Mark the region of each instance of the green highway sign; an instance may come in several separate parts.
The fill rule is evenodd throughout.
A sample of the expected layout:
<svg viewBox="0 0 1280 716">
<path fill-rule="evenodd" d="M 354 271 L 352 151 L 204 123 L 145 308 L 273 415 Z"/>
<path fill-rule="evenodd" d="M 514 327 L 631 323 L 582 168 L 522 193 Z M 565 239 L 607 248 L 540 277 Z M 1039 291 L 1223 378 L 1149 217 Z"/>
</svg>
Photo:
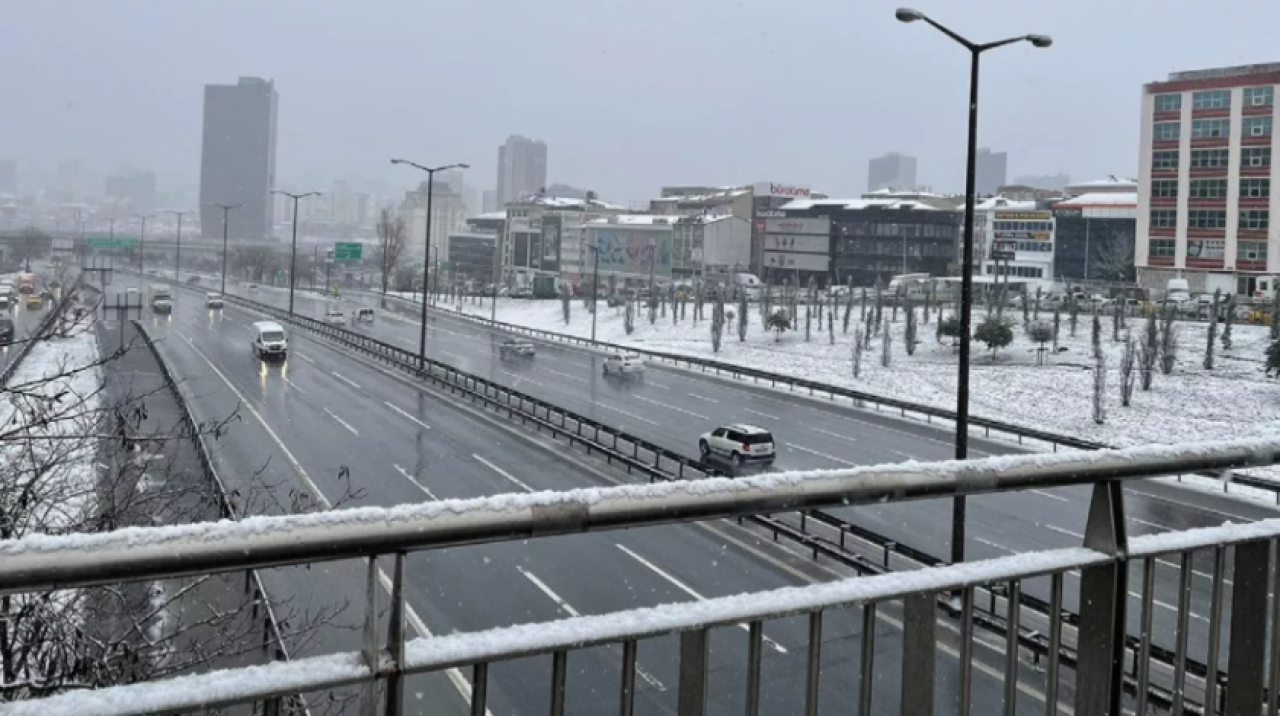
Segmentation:
<svg viewBox="0 0 1280 716">
<path fill-rule="evenodd" d="M 132 237 L 91 236 L 86 238 L 86 247 L 90 249 L 131 249 L 137 247 L 137 239 Z"/>
<path fill-rule="evenodd" d="M 357 261 L 362 259 L 362 244 L 355 242 L 336 242 L 334 245 L 334 260 L 339 261 Z"/>
</svg>

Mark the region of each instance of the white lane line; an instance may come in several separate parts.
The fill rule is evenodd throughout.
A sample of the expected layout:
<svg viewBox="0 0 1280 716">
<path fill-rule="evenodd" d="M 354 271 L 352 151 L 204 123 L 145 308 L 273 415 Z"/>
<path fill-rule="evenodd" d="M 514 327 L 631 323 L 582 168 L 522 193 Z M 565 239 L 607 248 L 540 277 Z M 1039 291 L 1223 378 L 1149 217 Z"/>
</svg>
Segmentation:
<svg viewBox="0 0 1280 716">
<path fill-rule="evenodd" d="M 384 405 L 398 413 L 403 417 L 415 423 L 425 429 L 430 429 L 430 426 L 397 406 L 388 402 L 384 401 Z"/>
<path fill-rule="evenodd" d="M 1041 527 L 1075 538 L 1083 540 L 1083 535 L 1051 524 L 1046 524 Z"/>
<path fill-rule="evenodd" d="M 1133 517 L 1128 518 L 1134 522 L 1148 527 L 1162 531 L 1169 531 L 1168 527 L 1139 518 Z"/>
<path fill-rule="evenodd" d="M 1257 521 L 1253 518 L 1247 517 L 1209 507 L 1202 505 L 1190 505 L 1185 502 L 1164 497 L 1147 492 L 1138 492 L 1144 499 L 1151 499 L 1175 505 L 1181 508 L 1188 508 L 1217 515 L 1238 522 L 1252 522 Z"/>
<path fill-rule="evenodd" d="M 500 370 L 501 373 L 523 382 L 541 386 L 542 384 L 524 375 L 506 370 Z"/>
<path fill-rule="evenodd" d="M 542 367 L 538 367 L 535 369 L 560 376 L 566 379 L 585 384 L 590 382 L 580 377 L 547 368 Z"/>
<path fill-rule="evenodd" d="M 664 390 L 670 390 L 669 387 L 661 384 L 652 382 L 646 378 L 645 381 L 645 387 L 651 387 L 656 388 Z"/>
<path fill-rule="evenodd" d="M 710 420 L 709 417 L 681 408 L 667 404 L 637 395 L 632 396 L 637 400 L 657 406 L 704 420 Z"/>
<path fill-rule="evenodd" d="M 822 429 L 816 428 L 807 428 L 814 431 L 833 438 L 852 443 L 858 442 L 856 439 L 843 435 Z"/>
<path fill-rule="evenodd" d="M 760 416 L 774 420 L 778 420 L 781 419 L 777 416 L 770 414 L 750 409 L 744 408 L 744 412 L 745 412 Z"/>
<path fill-rule="evenodd" d="M 292 381 L 288 378 L 283 378 L 284 382 L 290 386 L 294 390 L 304 395 L 306 391 L 303 390 Z"/>
<path fill-rule="evenodd" d="M 698 601 L 707 601 L 705 597 L 677 578 L 658 567 L 654 564 L 623 545 L 615 543 L 616 547 L 635 560 L 659 576 Z M 764 636 L 763 641 L 776 651 L 783 654 L 787 653 L 787 649 L 768 636 Z M 739 627 L 745 630 L 749 630 L 748 624 L 740 623 Z"/>
<path fill-rule="evenodd" d="M 720 403 L 719 400 L 704 396 L 694 393 L 688 393 L 689 396 L 693 398 L 716 404 Z"/>
<path fill-rule="evenodd" d="M 659 425 L 656 421 L 651 420 L 634 414 L 624 410 L 602 403 L 597 403 L 595 406 L 601 408 L 619 413 L 633 419 L 642 421 L 651 425 Z"/>
<path fill-rule="evenodd" d="M 315 361 L 303 354 L 298 354 L 300 353 L 293 352 L 291 356 L 296 357 L 309 363 L 314 363 Z"/>
<path fill-rule="evenodd" d="M 329 409 L 324 407 L 324 412 L 344 427 L 354 435 L 359 435 L 358 431 L 348 423 L 340 418 Z"/>
<path fill-rule="evenodd" d="M 393 464 L 393 468 L 399 472 L 404 477 L 421 490 L 430 498 L 434 501 L 438 501 L 440 499 L 427 488 L 423 485 L 413 476 L 407 472 L 404 468 L 397 464 Z"/>
<path fill-rule="evenodd" d="M 331 374 L 336 378 L 346 383 L 357 390 L 361 389 L 361 386 L 348 378 L 339 373 L 335 371 L 331 371 Z"/>
<path fill-rule="evenodd" d="M 1175 613 L 1178 611 L 1176 606 L 1166 603 L 1156 599 L 1152 599 L 1153 603 L 1159 607 Z M 1208 622 L 1207 618 L 1198 614 L 1193 611 L 1189 612 L 1190 617 L 1201 621 Z M 1142 595 L 1134 591 L 1128 591 L 1129 596 L 1138 600 L 1142 600 Z"/>
<path fill-rule="evenodd" d="M 984 538 L 975 536 L 973 539 L 975 541 L 993 548 L 1008 552 L 1012 554 L 1016 554 L 1016 551 L 1002 545 L 995 543 Z"/>
<path fill-rule="evenodd" d="M 517 565 L 517 570 L 557 605 L 561 609 L 572 617 L 581 617 L 580 613 L 532 572 L 527 570 L 522 566 Z M 637 664 L 637 673 L 647 682 L 660 691 L 665 691 L 667 687 Z"/>
<path fill-rule="evenodd" d="M 527 492 L 534 492 L 533 488 L 485 458 L 477 454 L 473 454 L 474 458 L 508 480 Z"/>
<path fill-rule="evenodd" d="M 1062 502 L 1068 502 L 1072 501 L 1067 498 L 1041 490 L 1036 489 L 1032 489 L 1028 491 L 1046 498 Z"/>
<path fill-rule="evenodd" d="M 331 510 L 333 506 L 331 501 L 326 497 L 278 435 L 256 409 L 203 352 L 196 348 L 190 338 L 179 333 L 197 355 L 199 355 L 257 421 L 272 440 L 280 449 L 287 460 L 315 497 L 326 509 Z M 466 702 L 470 703 L 472 692 L 472 685 L 457 667 L 447 670 L 448 677 Z M 424 621 L 410 604 L 405 604 L 405 616 L 420 638 L 429 638 L 434 636 Z M 393 583 L 384 570 L 379 566 L 377 570 L 379 582 L 388 595 L 393 594 Z M 486 716 L 493 716 L 492 712 L 486 709 Z"/>
<path fill-rule="evenodd" d="M 1157 564 L 1171 569 L 1180 572 L 1181 568 L 1180 564 L 1157 558 L 1156 561 Z M 1191 574 L 1202 578 L 1211 582 L 1213 578 L 1211 574 L 1193 569 Z M 1224 577 L 1224 585 L 1233 586 L 1233 581 Z"/>
<path fill-rule="evenodd" d="M 792 443 L 785 443 L 786 446 L 792 449 L 798 450 L 835 462 L 848 466 L 856 466 L 856 463 L 851 462 L 802 446 Z"/>
</svg>

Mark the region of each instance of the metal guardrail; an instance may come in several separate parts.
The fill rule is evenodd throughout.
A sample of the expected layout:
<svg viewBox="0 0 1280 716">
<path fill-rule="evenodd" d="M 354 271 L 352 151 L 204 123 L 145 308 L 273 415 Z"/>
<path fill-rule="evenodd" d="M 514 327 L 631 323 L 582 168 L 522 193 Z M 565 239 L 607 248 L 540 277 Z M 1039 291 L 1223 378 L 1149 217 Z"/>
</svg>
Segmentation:
<svg viewBox="0 0 1280 716">
<path fill-rule="evenodd" d="M 165 386 L 178 406 L 181 415 L 182 429 L 196 454 L 205 482 L 213 487 L 216 492 L 220 517 L 225 520 L 239 520 L 241 517 L 229 495 L 215 465 L 205 435 L 152 337 L 140 320 L 131 321 L 158 367 Z M 252 594 L 253 614 L 255 619 L 260 605 L 263 611 L 263 637 L 262 648 L 275 661 L 289 661 L 291 657 L 272 604 L 260 577 L 256 570 L 245 571 L 245 592 Z M 306 714 L 310 712 L 300 694 L 289 695 L 286 704 L 279 704 L 289 713 Z M 269 648 L 274 641 L 275 648 Z"/>
<path fill-rule="evenodd" d="M 18 352 L 0 372 L 0 386 L 7 386 L 9 381 L 38 341 L 44 340 L 50 331 L 57 323 L 77 292 L 82 288 L 81 277 L 77 276 L 76 280 L 63 296 L 46 314 L 37 328 L 26 341 L 24 341 Z"/>
<path fill-rule="evenodd" d="M 1268 601 L 1268 592 L 1280 578 L 1271 556 L 1280 537 L 1280 520 L 1127 538 L 1121 481 L 1195 469 L 1218 469 L 1275 464 L 1280 460 L 1280 441 L 1246 440 L 1224 443 L 996 458 L 922 465 L 886 465 L 839 470 L 515 495 L 254 519 L 252 524 L 229 522 L 134 529 L 92 535 L 40 536 L 0 543 L 0 594 L 369 557 L 364 646 L 361 650 L 0 705 L 0 714 L 91 714 L 124 716 L 191 711 L 272 700 L 283 695 L 360 684 L 367 714 L 384 698 L 388 715 L 403 713 L 407 676 L 461 667 L 471 668 L 471 713 L 485 714 L 490 664 L 512 659 L 551 656 L 550 714 L 563 715 L 571 686 L 597 693 L 601 684 L 569 682 L 568 653 L 603 644 L 622 646 L 618 712 L 633 713 L 639 641 L 678 634 L 678 716 L 703 716 L 717 684 L 746 683 L 746 713 L 757 714 L 761 698 L 765 621 L 805 615 L 808 621 L 804 714 L 817 714 L 825 612 L 853 608 L 862 612 L 857 713 L 870 714 L 874 699 L 876 640 L 901 633 L 900 646 L 882 651 L 902 654 L 899 712 L 907 716 L 934 714 L 939 636 L 935 603 L 939 596 L 958 592 L 959 713 L 972 713 L 975 587 L 992 584 L 1015 596 L 1027 579 L 1049 578 L 1053 604 L 1061 606 L 1068 572 L 1079 577 L 1079 655 L 1075 670 L 1074 714 L 1088 716 L 1121 714 L 1128 568 L 1135 561 L 1143 568 L 1136 710 L 1146 714 L 1156 559 L 1181 555 L 1177 652 L 1171 695 L 1175 714 L 1200 711 L 1188 701 L 1198 685 L 1185 671 L 1193 553 L 1211 550 L 1213 597 L 1209 617 L 1210 672 L 1201 686 L 1205 714 L 1260 714 L 1280 680 L 1280 599 Z M 467 633 L 407 640 L 405 572 L 409 552 L 782 511 L 1086 484 L 1095 486 L 1083 546 L 943 567 Z M 725 662 L 745 671 L 745 679 L 709 680 L 710 630 L 740 625 L 748 629 L 746 659 Z M 1004 714 L 1015 713 L 1021 664 L 1015 640 L 1004 642 Z M 1225 585 L 1233 579 L 1228 660 L 1232 678 L 1220 686 L 1217 671 Z M 1052 656 L 1045 669 L 1047 714 L 1057 711 L 1062 662 Z M 385 618 L 376 605 L 383 555 L 390 559 L 391 603 Z M 1006 621 L 1018 624 L 1019 599 L 1006 599 Z M 1055 619 L 1049 625 L 1049 642 L 1060 643 L 1063 623 Z M 878 617 L 896 626 L 882 630 Z"/>
</svg>

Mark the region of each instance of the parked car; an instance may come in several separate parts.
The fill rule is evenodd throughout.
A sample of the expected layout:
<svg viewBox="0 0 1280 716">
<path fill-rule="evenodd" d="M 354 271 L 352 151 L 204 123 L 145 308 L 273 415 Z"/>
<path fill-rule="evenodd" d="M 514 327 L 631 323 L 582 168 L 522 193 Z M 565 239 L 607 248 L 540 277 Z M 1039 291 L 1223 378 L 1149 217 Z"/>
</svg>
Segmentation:
<svg viewBox="0 0 1280 716">
<path fill-rule="evenodd" d="M 224 302 L 222 294 L 214 292 L 206 293 L 206 307 L 219 309 L 223 308 Z"/>
<path fill-rule="evenodd" d="M 645 364 L 643 359 L 639 354 L 631 353 L 614 353 L 607 356 L 603 365 L 603 375 L 607 377 L 612 376 L 642 376 L 645 370 Z"/>
<path fill-rule="evenodd" d="M 1112 304 L 1112 300 L 1104 295 L 1095 293 L 1095 294 L 1084 295 L 1077 299 L 1080 309 L 1091 312 L 1095 310 L 1100 312 L 1105 310 Z"/>
<path fill-rule="evenodd" d="M 728 460 L 736 467 L 742 467 L 749 463 L 759 463 L 768 466 L 774 463 L 776 456 L 775 440 L 772 434 L 764 428 L 745 424 L 732 424 L 723 426 L 702 435 L 699 440 L 699 452 L 704 461 L 713 458 L 723 458 Z"/>
<path fill-rule="evenodd" d="M 505 358 L 513 357 L 520 358 L 532 358 L 536 353 L 536 349 L 533 343 L 517 339 L 505 339 L 499 346 L 499 351 L 500 357 Z"/>
</svg>

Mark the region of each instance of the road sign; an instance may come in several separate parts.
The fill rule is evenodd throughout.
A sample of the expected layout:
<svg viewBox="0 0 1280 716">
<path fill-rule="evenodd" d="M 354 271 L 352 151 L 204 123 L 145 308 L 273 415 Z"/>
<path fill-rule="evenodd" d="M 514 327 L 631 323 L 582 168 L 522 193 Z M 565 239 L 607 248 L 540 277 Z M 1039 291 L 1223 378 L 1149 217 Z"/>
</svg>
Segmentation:
<svg viewBox="0 0 1280 716">
<path fill-rule="evenodd" d="M 416 269 L 421 269 L 424 263 L 420 261 L 416 261 L 411 264 L 411 268 Z"/>
<path fill-rule="evenodd" d="M 86 247 L 92 249 L 131 249 L 136 247 L 138 239 L 130 237 L 92 236 L 86 238 Z"/>
<path fill-rule="evenodd" d="M 362 259 L 362 244 L 355 242 L 336 242 L 334 245 L 334 259 L 337 261 L 357 261 Z"/>
</svg>

